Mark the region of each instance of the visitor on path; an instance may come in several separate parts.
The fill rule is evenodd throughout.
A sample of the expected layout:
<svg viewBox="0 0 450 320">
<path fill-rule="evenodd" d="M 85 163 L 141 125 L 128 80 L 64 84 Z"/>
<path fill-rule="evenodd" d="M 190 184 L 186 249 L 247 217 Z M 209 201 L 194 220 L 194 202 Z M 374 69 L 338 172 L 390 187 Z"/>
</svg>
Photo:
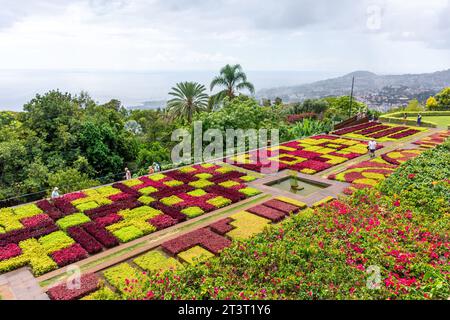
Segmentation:
<svg viewBox="0 0 450 320">
<path fill-rule="evenodd" d="M 370 158 L 374 158 L 375 157 L 375 153 L 377 146 L 377 142 L 374 140 L 370 140 L 368 144 L 368 148 L 370 153 Z"/>
<path fill-rule="evenodd" d="M 419 113 L 417 118 L 417 122 L 418 126 L 421 126 L 422 119 L 422 115 Z"/>
<path fill-rule="evenodd" d="M 148 170 L 148 174 L 151 175 L 155 173 L 155 171 L 154 166 L 149 166 Z"/>
<path fill-rule="evenodd" d="M 130 180 L 132 178 L 131 171 L 127 168 L 125 168 L 125 178 L 126 180 Z"/>
<path fill-rule="evenodd" d="M 60 196 L 58 187 L 55 187 L 52 192 L 51 195 L 51 200 L 55 200 L 56 199 L 60 197 L 58 196 Z"/>
</svg>

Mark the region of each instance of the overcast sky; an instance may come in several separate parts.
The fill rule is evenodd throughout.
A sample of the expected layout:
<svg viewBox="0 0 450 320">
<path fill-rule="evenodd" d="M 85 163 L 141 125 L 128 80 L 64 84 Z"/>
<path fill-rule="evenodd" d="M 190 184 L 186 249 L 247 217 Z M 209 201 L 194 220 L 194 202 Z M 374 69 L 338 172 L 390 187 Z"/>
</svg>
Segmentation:
<svg viewBox="0 0 450 320">
<path fill-rule="evenodd" d="M 450 68 L 450 5 L 448 0 L 375 0 L 371 1 L 349 0 L 153 0 L 0 0 L 0 69 L 84 69 L 107 70 L 215 70 L 227 63 L 240 63 L 248 70 L 303 70 L 347 72 L 362 69 L 382 73 L 427 72 Z"/>
</svg>

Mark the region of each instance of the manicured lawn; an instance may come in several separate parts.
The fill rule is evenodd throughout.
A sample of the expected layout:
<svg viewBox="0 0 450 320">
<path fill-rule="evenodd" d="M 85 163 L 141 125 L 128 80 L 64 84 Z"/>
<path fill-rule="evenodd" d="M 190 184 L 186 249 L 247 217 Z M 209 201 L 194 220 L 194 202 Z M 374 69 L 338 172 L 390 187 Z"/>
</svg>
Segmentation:
<svg viewBox="0 0 450 320">
<path fill-rule="evenodd" d="M 450 126 L 450 116 L 423 116 L 422 119 L 424 121 L 432 122 L 437 124 L 438 126 L 442 127 L 446 127 Z M 417 120 L 417 118 L 413 117 L 409 117 L 408 120 Z"/>
</svg>

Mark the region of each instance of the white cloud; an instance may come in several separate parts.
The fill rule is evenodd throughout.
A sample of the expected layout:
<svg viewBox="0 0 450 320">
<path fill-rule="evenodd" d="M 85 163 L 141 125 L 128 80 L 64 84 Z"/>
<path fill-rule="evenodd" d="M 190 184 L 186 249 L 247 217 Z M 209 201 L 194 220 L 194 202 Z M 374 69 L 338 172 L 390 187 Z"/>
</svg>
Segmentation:
<svg viewBox="0 0 450 320">
<path fill-rule="evenodd" d="M 450 6 L 448 0 L 411 1 L 391 0 L 349 0 L 335 1 L 313 0 L 243 1 L 233 0 L 65 0 L 61 1 L 29 0 L 26 5 L 19 1 L 0 0 L 2 9 L 0 13 L 0 68 L 45 69 L 160 70 L 176 70 L 217 69 L 225 63 L 240 62 L 248 69 L 259 70 L 293 69 L 350 71 L 356 68 L 383 72 L 394 71 L 415 72 L 448 68 L 450 59 Z"/>
</svg>

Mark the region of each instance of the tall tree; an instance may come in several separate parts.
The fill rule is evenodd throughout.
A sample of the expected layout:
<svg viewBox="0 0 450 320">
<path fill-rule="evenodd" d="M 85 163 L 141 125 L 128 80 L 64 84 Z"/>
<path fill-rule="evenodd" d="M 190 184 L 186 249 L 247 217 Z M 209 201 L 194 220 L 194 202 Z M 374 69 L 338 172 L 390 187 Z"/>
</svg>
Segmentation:
<svg viewBox="0 0 450 320">
<path fill-rule="evenodd" d="M 168 111 L 173 117 L 178 118 L 182 118 L 186 119 L 190 123 L 194 114 L 201 111 L 206 111 L 208 104 L 208 96 L 205 92 L 206 90 L 205 86 L 195 82 L 183 82 L 175 84 L 176 85 L 169 94 L 175 98 L 168 101 L 167 107 Z"/>
<path fill-rule="evenodd" d="M 210 86 L 211 92 L 214 88 L 219 87 L 224 89 L 215 95 L 219 98 L 216 100 L 221 101 L 227 95 L 231 100 L 236 96 L 236 92 L 246 89 L 253 95 L 255 91 L 253 84 L 247 81 L 247 77 L 242 68 L 239 64 L 233 65 L 228 64 L 220 70 L 220 75 L 214 78 Z"/>
</svg>

